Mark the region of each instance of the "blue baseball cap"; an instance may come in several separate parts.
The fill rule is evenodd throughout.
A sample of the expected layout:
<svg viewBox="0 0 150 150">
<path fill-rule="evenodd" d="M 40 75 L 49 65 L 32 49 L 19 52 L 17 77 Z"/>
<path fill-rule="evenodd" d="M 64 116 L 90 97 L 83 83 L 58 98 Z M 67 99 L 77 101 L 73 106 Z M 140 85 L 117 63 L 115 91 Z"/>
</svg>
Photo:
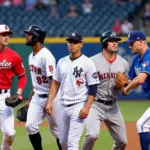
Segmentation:
<svg viewBox="0 0 150 150">
<path fill-rule="evenodd" d="M 130 43 L 140 40 L 146 40 L 146 38 L 145 34 L 137 30 L 130 32 L 130 34 L 128 36 L 128 40 L 123 43 Z"/>
<path fill-rule="evenodd" d="M 66 39 L 66 41 L 73 40 L 75 40 L 79 42 L 83 42 L 82 36 L 79 34 L 75 32 L 72 32 Z"/>
</svg>

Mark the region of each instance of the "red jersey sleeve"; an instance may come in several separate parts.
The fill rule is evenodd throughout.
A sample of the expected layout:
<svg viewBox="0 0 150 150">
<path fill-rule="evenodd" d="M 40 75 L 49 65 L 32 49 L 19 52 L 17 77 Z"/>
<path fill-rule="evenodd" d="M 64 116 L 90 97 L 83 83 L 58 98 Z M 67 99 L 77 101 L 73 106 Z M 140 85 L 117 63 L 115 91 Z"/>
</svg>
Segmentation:
<svg viewBox="0 0 150 150">
<path fill-rule="evenodd" d="M 20 76 L 24 74 L 26 72 L 21 58 L 17 53 L 15 59 L 14 57 L 15 61 L 14 59 L 13 69 L 14 73 L 18 76 Z"/>
</svg>

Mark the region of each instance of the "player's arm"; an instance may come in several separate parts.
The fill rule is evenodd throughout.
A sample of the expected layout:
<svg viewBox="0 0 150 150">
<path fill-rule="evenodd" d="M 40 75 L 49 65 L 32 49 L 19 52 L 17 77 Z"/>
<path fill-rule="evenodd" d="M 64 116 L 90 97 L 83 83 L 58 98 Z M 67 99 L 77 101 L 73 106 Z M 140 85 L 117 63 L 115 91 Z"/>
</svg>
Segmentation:
<svg viewBox="0 0 150 150">
<path fill-rule="evenodd" d="M 142 84 L 143 82 L 144 84 L 144 82 L 148 76 L 148 74 L 144 72 L 140 73 L 139 74 L 139 75 L 132 80 L 129 85 L 125 87 L 124 91 L 125 95 L 127 95 L 131 92 L 130 91 L 136 88 Z"/>
<path fill-rule="evenodd" d="M 27 77 L 25 73 L 23 75 L 19 76 L 18 77 L 18 89 L 16 93 L 19 95 L 22 95 L 22 92 L 25 87 L 25 86 L 27 82 Z"/>
<path fill-rule="evenodd" d="M 23 63 L 21 58 L 17 53 L 14 57 L 14 59 L 13 63 L 12 68 L 14 72 L 18 77 L 18 89 L 16 93 L 21 96 L 23 89 L 24 89 L 27 82 L 27 80 L 26 71 L 25 71 Z"/>
<path fill-rule="evenodd" d="M 48 99 L 46 105 L 45 109 L 47 114 L 50 115 L 52 115 L 53 111 L 53 109 L 52 102 L 55 97 L 56 96 L 60 86 L 60 82 L 59 82 L 55 80 L 53 80 L 52 83 L 49 93 Z"/>
<path fill-rule="evenodd" d="M 49 76 L 48 79 L 50 80 L 50 84 L 49 89 L 50 89 L 52 84 L 53 78 L 53 76 Z"/>
<path fill-rule="evenodd" d="M 30 95 L 28 99 L 25 104 L 25 108 L 26 106 L 28 108 L 31 101 L 32 97 L 34 94 L 34 90 L 33 87 L 30 93 Z"/>
<path fill-rule="evenodd" d="M 79 116 L 80 119 L 83 119 L 87 117 L 89 112 L 89 108 L 90 109 L 93 102 L 95 98 L 97 91 L 97 84 L 93 84 L 95 85 L 90 85 L 89 88 L 88 95 L 88 99 L 86 104 L 84 108 L 80 111 Z"/>
</svg>

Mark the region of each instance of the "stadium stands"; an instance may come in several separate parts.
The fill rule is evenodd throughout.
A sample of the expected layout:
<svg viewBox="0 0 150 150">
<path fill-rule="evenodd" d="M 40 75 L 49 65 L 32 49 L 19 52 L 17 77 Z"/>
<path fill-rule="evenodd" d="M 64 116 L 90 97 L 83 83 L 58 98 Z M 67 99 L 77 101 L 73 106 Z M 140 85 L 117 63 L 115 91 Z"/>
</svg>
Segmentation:
<svg viewBox="0 0 150 150">
<path fill-rule="evenodd" d="M 0 15 L 1 13 L 0 22 L 2 24 L 7 24 L 14 32 L 16 37 L 24 36 L 24 32 L 23 34 L 22 30 L 26 29 L 29 25 L 34 24 L 38 24 L 42 26 L 47 29 L 48 33 L 46 34 L 51 37 L 59 37 L 69 35 L 67 34 L 73 31 L 81 32 L 80 33 L 84 36 L 98 36 L 103 32 L 106 30 L 112 29 L 111 28 L 116 18 L 119 18 L 121 21 L 125 19 L 130 15 L 134 13 L 136 9 L 136 4 L 127 2 L 123 5 L 119 5 L 115 3 L 112 3 L 111 0 L 108 1 L 104 0 L 95 0 L 90 2 L 93 4 L 93 12 L 89 14 L 84 14 L 82 11 L 82 6 L 83 0 L 61 0 L 57 6 L 57 10 L 59 14 L 59 18 L 54 18 L 49 17 L 50 11 L 50 6 L 44 9 L 39 10 L 35 9 L 30 10 L 26 9 L 24 5 L 23 6 L 19 6 L 9 7 L 0 6 Z M 76 5 L 77 10 L 80 16 L 76 17 L 69 17 L 69 19 L 66 15 L 69 9 L 70 5 L 72 5 L 72 4 Z"/>
</svg>

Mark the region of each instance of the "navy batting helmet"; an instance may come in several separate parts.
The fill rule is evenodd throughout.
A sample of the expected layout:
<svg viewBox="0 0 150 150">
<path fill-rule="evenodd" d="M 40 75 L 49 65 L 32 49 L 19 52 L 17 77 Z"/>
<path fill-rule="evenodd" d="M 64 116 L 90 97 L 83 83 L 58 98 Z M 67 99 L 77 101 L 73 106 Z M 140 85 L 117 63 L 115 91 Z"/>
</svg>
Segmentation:
<svg viewBox="0 0 150 150">
<path fill-rule="evenodd" d="M 46 31 L 40 26 L 36 25 L 32 25 L 27 29 L 29 30 L 24 30 L 24 32 L 32 35 L 32 41 L 26 42 L 26 45 L 31 46 L 35 44 L 37 42 L 45 43 L 44 42 L 44 40 L 46 36 Z"/>
<path fill-rule="evenodd" d="M 118 37 L 117 37 L 116 33 L 110 30 L 105 32 L 104 32 L 101 37 L 100 40 L 100 41 L 102 48 L 107 48 L 108 42 L 110 40 L 114 40 L 118 41 L 122 40 Z"/>
</svg>

